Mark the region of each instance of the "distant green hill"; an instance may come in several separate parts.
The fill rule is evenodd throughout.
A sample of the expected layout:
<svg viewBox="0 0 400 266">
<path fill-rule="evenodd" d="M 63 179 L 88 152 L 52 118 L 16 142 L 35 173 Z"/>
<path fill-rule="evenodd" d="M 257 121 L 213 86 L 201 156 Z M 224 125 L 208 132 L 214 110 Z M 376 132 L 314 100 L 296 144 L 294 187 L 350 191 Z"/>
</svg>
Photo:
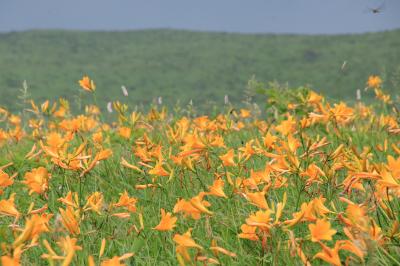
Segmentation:
<svg viewBox="0 0 400 266">
<path fill-rule="evenodd" d="M 0 105 L 13 106 L 23 80 L 27 80 L 30 92 L 34 98 L 39 100 L 61 96 L 71 99 L 80 92 L 77 81 L 84 74 L 88 74 L 97 84 L 99 102 L 103 105 L 107 101 L 123 98 L 120 86 L 125 85 L 129 90 L 129 102 L 146 105 L 158 96 L 162 96 L 165 103 L 174 104 L 179 98 L 185 105 L 191 98 L 195 103 L 202 104 L 208 99 L 221 104 L 226 93 L 232 102 L 242 101 L 247 82 L 254 74 L 259 81 L 272 81 L 287 82 L 293 87 L 307 84 L 333 98 L 353 99 L 357 88 L 363 88 L 369 74 L 382 74 L 388 81 L 385 86 L 393 92 L 400 76 L 400 30 L 386 32 L 355 35 L 320 36 L 236 34 L 194 32 L 170 30 L 147 30 L 126 32 L 30 31 L 26 32 L 0 34 Z M 344 61 L 348 62 L 343 71 L 341 67 Z"/>
</svg>

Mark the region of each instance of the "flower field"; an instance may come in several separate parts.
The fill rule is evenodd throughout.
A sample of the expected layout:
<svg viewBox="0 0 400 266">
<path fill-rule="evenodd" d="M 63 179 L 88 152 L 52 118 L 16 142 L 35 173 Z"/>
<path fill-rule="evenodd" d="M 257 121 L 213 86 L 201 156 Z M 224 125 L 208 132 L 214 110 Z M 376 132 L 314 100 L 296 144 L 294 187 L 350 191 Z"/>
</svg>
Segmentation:
<svg viewBox="0 0 400 266">
<path fill-rule="evenodd" d="M 375 94 L 377 100 L 367 105 L 359 99 L 355 104 L 335 103 L 310 90 L 294 91 L 286 102 L 270 101 L 266 112 L 260 114 L 251 108 L 237 109 L 230 107 L 216 116 L 193 116 L 170 112 L 159 105 L 144 114 L 121 102 L 110 103 L 111 121 L 103 116 L 106 111 L 92 103 L 83 108 L 81 114 L 75 113 L 66 100 L 38 103 L 28 100 L 29 106 L 16 115 L 0 108 L 0 255 L 2 265 L 264 265 L 400 265 L 400 138 L 399 113 L 394 100 L 383 92 L 382 79 L 372 75 L 367 82 L 367 93 Z M 85 94 L 95 96 L 97 90 L 94 81 L 85 76 L 78 82 Z"/>
</svg>

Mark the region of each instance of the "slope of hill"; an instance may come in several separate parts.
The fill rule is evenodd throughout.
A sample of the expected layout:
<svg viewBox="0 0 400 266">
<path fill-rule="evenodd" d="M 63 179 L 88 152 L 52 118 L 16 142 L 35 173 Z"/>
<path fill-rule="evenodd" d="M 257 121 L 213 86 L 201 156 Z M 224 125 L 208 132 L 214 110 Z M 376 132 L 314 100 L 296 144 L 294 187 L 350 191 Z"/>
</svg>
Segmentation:
<svg viewBox="0 0 400 266">
<path fill-rule="evenodd" d="M 230 96 L 231 101 L 237 102 L 243 99 L 244 89 L 249 78 L 255 75 L 258 80 L 286 82 L 291 86 L 309 85 L 333 98 L 354 99 L 356 89 L 364 87 L 366 77 L 371 74 L 381 74 L 387 79 L 386 87 L 393 92 L 400 74 L 400 30 L 394 31 L 356 35 L 326 36 L 266 35 L 252 35 L 194 32 L 170 30 L 147 30 L 128 32 L 84 32 L 62 31 L 34 31 L 0 34 L 0 105 L 13 106 L 24 79 L 28 81 L 29 91 L 34 98 L 40 100 L 62 95 L 71 100 L 79 91 L 77 81 L 83 74 L 87 74 L 97 82 L 99 103 L 122 98 L 121 85 L 125 85 L 129 91 L 129 102 L 135 104 L 142 103 L 146 105 L 158 96 L 162 96 L 165 103 L 173 104 L 178 100 L 186 104 L 190 99 L 199 104 L 208 100 L 222 103 L 225 94 Z M 348 62 L 342 70 L 341 67 L 344 61 Z"/>
</svg>

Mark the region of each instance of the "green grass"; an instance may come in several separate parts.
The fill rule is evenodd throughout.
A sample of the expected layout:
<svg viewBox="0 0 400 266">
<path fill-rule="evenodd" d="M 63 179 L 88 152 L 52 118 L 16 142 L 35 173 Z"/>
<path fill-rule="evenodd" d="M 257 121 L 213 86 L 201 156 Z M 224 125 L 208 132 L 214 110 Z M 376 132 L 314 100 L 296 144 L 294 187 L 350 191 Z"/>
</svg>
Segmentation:
<svg viewBox="0 0 400 266">
<path fill-rule="evenodd" d="M 173 154 L 180 152 L 181 142 L 173 143 L 167 135 L 169 126 L 174 127 L 183 114 L 170 113 L 167 119 L 158 121 L 145 121 L 153 126 L 154 130 L 145 130 L 137 125 L 131 125 L 134 134 L 127 140 L 123 139 L 114 131 L 104 133 L 107 140 L 102 143 L 104 147 L 112 149 L 113 153 L 112 157 L 102 162 L 80 180 L 78 172 L 63 169 L 53 164 L 44 155 L 30 161 L 25 158 L 36 138 L 28 135 L 18 143 L 10 141 L 0 149 L 0 166 L 10 162 L 15 164 L 6 169 L 8 173 L 18 173 L 13 186 L 6 189 L 0 199 L 7 199 L 12 192 L 17 192 L 16 204 L 19 211 L 25 214 L 31 201 L 35 203 L 36 209 L 47 203 L 49 208 L 47 212 L 55 215 L 51 221 L 51 232 L 42 235 L 38 246 L 31 248 L 23 254 L 22 265 L 48 265 L 40 256 L 47 252 L 41 242 L 46 238 L 54 248 L 57 239 L 68 234 L 57 219 L 58 208 L 65 208 L 57 199 L 65 196 L 68 191 L 78 192 L 83 206 L 87 196 L 96 191 L 102 191 L 106 205 L 117 201 L 120 193 L 126 190 L 129 195 L 138 199 L 137 209 L 144 214 L 145 228 L 140 234 L 127 233 L 133 224 L 139 226 L 138 218 L 136 214 L 126 221 L 112 216 L 105 206 L 101 214 L 86 212 L 80 227 L 82 233 L 77 236 L 78 244 L 84 249 L 77 252 L 72 265 L 85 265 L 90 254 L 97 258 L 100 247 L 101 239 L 105 238 L 107 243 L 103 259 L 134 251 L 135 256 L 126 261 L 127 265 L 177 265 L 173 235 L 193 228 L 192 237 L 205 248 L 203 255 L 214 257 L 209 250 L 211 239 L 216 239 L 219 245 L 238 254 L 237 258 L 230 258 L 221 254 L 218 258 L 222 265 L 301 265 L 298 256 L 291 257 L 287 243 L 289 239 L 282 225 L 272 229 L 267 250 L 263 250 L 260 242 L 252 242 L 238 238 L 240 227 L 251 213 L 260 210 L 248 202 L 245 198 L 226 182 L 224 190 L 228 198 L 207 197 L 214 215 L 208 216 L 203 214 L 201 219 L 197 221 L 177 214 L 179 218 L 177 226 L 173 232 L 158 232 L 151 229 L 160 221 L 160 207 L 170 212 L 179 198 L 189 199 L 202 191 L 208 190 L 204 186 L 211 185 L 217 173 L 225 177 L 225 171 L 230 171 L 233 177 L 249 178 L 251 170 L 262 170 L 271 159 L 260 154 L 256 155 L 240 166 L 223 167 L 218 155 L 224 154 L 228 148 L 207 148 L 211 161 L 210 170 L 205 165 L 205 161 L 201 160 L 195 164 L 196 171 L 189 171 L 173 164 L 168 157 L 171 148 Z M 399 143 L 399 136 L 390 134 L 374 119 L 355 119 L 349 124 L 337 128 L 333 120 L 326 124 L 317 124 L 301 131 L 294 136 L 302 143 L 297 152 L 298 156 L 307 151 L 307 156 L 299 161 L 301 169 L 305 169 L 311 163 L 317 163 L 327 175 L 321 184 L 314 184 L 305 190 L 304 179 L 300 177 L 299 170 L 292 170 L 285 176 L 289 186 L 269 190 L 265 197 L 270 205 L 283 201 L 283 192 L 287 193 L 288 199 L 281 220 L 284 221 L 292 218 L 294 212 L 298 211 L 301 204 L 322 195 L 327 199 L 325 205 L 332 210 L 334 204 L 337 213 L 328 215 L 333 227 L 338 230 L 333 240 L 346 239 L 343 230 L 343 225 L 337 218 L 337 214 L 345 211 L 346 204 L 338 199 L 343 196 L 355 202 L 365 202 L 371 209 L 375 206 L 368 196 L 374 190 L 370 180 L 364 182 L 367 192 L 354 191 L 348 196 L 340 184 L 351 170 L 345 169 L 329 172 L 336 162 L 327 159 L 340 144 L 344 144 L 344 153 L 354 158 L 366 147 L 372 148 L 367 165 L 384 163 L 388 154 L 396 155 L 390 147 Z M 170 180 L 166 177 L 158 177 L 155 182 L 160 186 L 156 189 L 137 190 L 134 185 L 148 183 L 152 177 L 146 172 L 142 174 L 120 166 L 121 156 L 137 166 L 139 160 L 132 152 L 132 147 L 137 147 L 136 141 L 141 140 L 145 132 L 154 144 L 162 146 L 164 156 L 175 172 L 174 177 Z M 226 146 L 234 149 L 236 153 L 247 141 L 256 140 L 262 143 L 264 134 L 252 123 L 256 116 L 249 119 L 238 119 L 246 123 L 247 127 L 239 131 L 233 130 L 220 130 L 216 132 L 224 138 Z M 28 197 L 27 187 L 21 183 L 25 173 L 38 166 L 45 166 L 52 174 L 47 199 L 35 193 Z M 375 265 L 378 261 L 387 265 L 399 262 L 397 237 L 382 247 L 371 247 L 365 258 L 365 265 Z M 306 221 L 291 228 L 296 236 L 305 239 L 299 241 L 303 250 L 310 259 L 321 249 L 318 245 L 307 240 L 309 232 Z M 382 209 L 369 213 L 370 218 L 378 222 L 385 235 L 389 234 L 392 221 L 398 221 L 399 211 L 399 198 L 394 198 L 393 204 L 396 217 L 388 218 Z M 14 219 L 2 217 L 0 221 L 0 243 L 12 244 L 13 238 L 9 225 Z M 77 147 L 85 138 L 92 149 L 96 146 L 91 140 L 91 132 L 79 131 L 70 143 L 71 147 Z M 322 136 L 327 137 L 328 145 L 319 149 L 321 153 L 316 156 L 308 156 L 309 145 L 316 142 Z M 291 112 L 298 122 L 302 117 L 301 113 L 311 111 L 310 106 Z M 388 141 L 389 151 L 380 151 L 375 148 L 377 144 L 383 144 L 384 139 Z M 268 115 L 265 122 L 277 126 L 284 116 L 279 116 L 279 121 L 274 121 L 272 115 Z M 44 126 L 39 133 L 42 137 L 53 130 Z M 394 262 L 387 256 L 381 254 L 382 250 L 393 252 Z M 237 121 L 226 109 L 226 119 Z M 46 124 L 57 119 L 44 116 Z M 319 260 L 312 260 L 313 265 L 325 265 Z M 286 137 L 278 135 L 281 142 L 286 142 Z M 23 226 L 24 216 L 17 223 Z M 328 241 L 328 245 L 332 247 L 333 241 Z M 364 131 L 371 128 L 367 136 Z M 354 163 L 349 158 L 347 163 Z M 378 117 L 379 112 L 372 117 Z"/>
<path fill-rule="evenodd" d="M 102 237 L 108 240 L 103 259 L 133 251 L 136 255 L 125 262 L 129 265 L 177 265 L 175 245 L 172 239 L 175 233 L 183 233 L 189 228 L 193 228 L 193 238 L 206 249 L 203 254 L 214 257 L 209 249 L 211 239 L 216 239 L 219 245 L 238 254 L 236 260 L 220 254 L 218 260 L 224 265 L 300 265 L 299 257 L 291 257 L 287 244 L 288 234 L 280 227 L 274 228 L 268 241 L 268 250 L 263 250 L 260 243 L 239 239 L 240 227 L 251 213 L 259 210 L 226 183 L 225 189 L 228 199 L 208 197 L 214 216 L 203 215 L 198 221 L 176 214 L 179 222 L 173 232 L 162 233 L 151 229 L 160 221 L 160 207 L 171 212 L 178 198 L 190 199 L 211 185 L 217 173 L 224 176 L 226 170 L 218 157 L 226 152 L 225 148 L 206 148 L 211 157 L 211 169 L 206 168 L 205 161 L 196 162 L 196 171 L 190 171 L 173 164 L 167 154 L 178 154 L 182 142 L 173 143 L 167 135 L 168 127 L 176 127 L 176 121 L 186 115 L 193 118 L 191 110 L 170 111 L 166 120 L 152 121 L 145 117 L 141 119 L 144 124 L 151 124 L 153 131 L 125 122 L 133 131 L 130 140 L 123 140 L 114 130 L 104 133 L 103 147 L 112 149 L 114 155 L 98 165 L 81 180 L 78 172 L 65 170 L 55 165 L 44 155 L 32 160 L 24 158 L 34 144 L 53 130 L 66 134 L 62 128 L 52 128 L 52 122 L 59 123 L 59 119 L 43 114 L 34 115 L 25 111 L 29 106 L 15 106 L 22 80 L 26 79 L 34 99 L 45 100 L 61 96 L 73 100 L 82 98 L 89 103 L 95 103 L 92 95 L 84 94 L 76 82 L 85 72 L 97 82 L 96 96 L 103 109 L 105 102 L 123 98 L 119 86 L 123 84 L 130 88 L 129 97 L 122 101 L 130 105 L 129 113 L 135 104 L 148 105 L 154 97 L 161 96 L 167 104 L 174 104 L 178 98 L 184 103 L 192 98 L 199 105 L 211 100 L 222 104 L 224 94 L 230 95 L 232 101 L 238 102 L 244 98 L 247 81 L 253 74 L 261 81 L 289 81 L 292 86 L 310 83 L 331 98 L 353 100 L 356 88 L 364 88 L 368 74 L 381 73 L 386 81 L 384 91 L 394 92 L 398 85 L 400 31 L 349 36 L 296 36 L 250 35 L 172 31 L 144 31 L 125 33 L 97 33 L 36 31 L 32 32 L 3 34 L 0 38 L 0 103 L 23 115 L 23 130 L 28 132 L 20 142 L 9 140 L 0 148 L 0 166 L 13 162 L 6 170 L 9 174 L 17 173 L 14 184 L 6 189 L 0 199 L 7 199 L 11 193 L 17 192 L 16 205 L 23 216 L 17 223 L 23 228 L 29 203 L 34 202 L 38 208 L 47 202 L 49 209 L 45 212 L 55 214 L 50 223 L 52 232 L 42 234 L 38 247 L 32 247 L 22 255 L 23 264 L 48 265 L 40 256 L 47 252 L 42 243 L 46 238 L 54 248 L 59 237 L 68 235 L 57 220 L 60 207 L 65 208 L 57 199 L 65 196 L 68 191 L 79 192 L 83 205 L 86 197 L 95 191 L 102 191 L 106 205 L 117 201 L 120 193 L 127 189 L 129 195 L 138 199 L 138 211 L 143 213 L 146 228 L 139 234 L 127 233 L 131 225 L 139 225 L 136 213 L 128 221 L 109 216 L 111 212 L 104 208 L 100 215 L 87 211 L 81 225 L 77 243 L 84 249 L 77 252 L 73 265 L 85 265 L 90 254 L 97 258 Z M 306 189 L 298 170 L 287 173 L 289 188 L 272 189 L 265 195 L 269 204 L 280 202 L 285 191 L 289 197 L 281 221 L 290 220 L 301 204 L 321 195 L 327 199 L 326 206 L 331 210 L 334 203 L 337 213 L 344 212 L 346 205 L 338 199 L 346 194 L 340 184 L 351 170 L 345 169 L 331 172 L 334 161 L 320 162 L 342 143 L 345 151 L 358 164 L 357 157 L 364 147 L 371 148 L 368 165 L 386 163 L 388 153 L 397 157 L 391 145 L 398 146 L 400 136 L 387 133 L 387 128 L 378 123 L 380 112 L 398 119 L 391 107 L 399 105 L 396 100 L 393 106 L 376 103 L 376 114 L 363 119 L 356 119 L 348 125 L 337 127 L 334 120 L 325 125 L 315 125 L 295 135 L 299 139 L 305 137 L 310 140 L 303 142 L 296 154 L 301 155 L 321 136 L 326 136 L 329 145 L 320 149 L 322 154 L 300 160 L 300 168 L 305 169 L 311 162 L 318 165 L 330 176 L 320 184 L 315 184 Z M 149 173 L 140 174 L 119 165 L 122 157 L 138 166 L 139 160 L 132 151 L 145 132 L 155 144 L 161 145 L 164 157 L 176 172 L 173 179 L 162 177 L 157 178 L 158 189 L 136 190 L 135 185 L 151 182 Z M 311 111 L 310 106 L 287 111 L 287 103 L 296 103 L 296 91 L 282 93 L 273 90 L 266 94 L 280 100 L 258 118 L 276 127 L 284 118 L 284 113 L 289 112 L 299 121 Z M 388 239 L 393 222 L 397 221 L 400 214 L 398 197 L 392 200 L 395 217 L 390 217 L 369 198 L 374 189 L 370 180 L 364 182 L 367 192 L 355 192 L 346 197 L 355 202 L 364 202 L 370 209 L 379 208 L 369 214 L 379 225 Z M 256 140 L 262 143 L 264 134 L 252 123 L 256 116 L 249 119 L 234 118 L 228 105 L 222 113 L 228 120 L 245 122 L 248 127 L 240 131 L 230 130 L 218 130 L 228 147 L 237 150 L 248 141 Z M 22 183 L 25 173 L 38 166 L 45 166 L 52 173 L 47 198 L 36 194 L 28 195 L 27 187 Z M 366 265 L 399 263 L 397 236 L 380 247 L 371 246 L 365 258 Z M 227 167 L 234 177 L 249 178 L 251 170 L 262 170 L 271 159 L 261 155 L 255 155 L 241 167 Z M 310 259 L 322 248 L 307 240 L 309 232 L 306 222 L 292 227 L 296 237 L 301 237 L 302 249 Z M 0 217 L 0 243 L 11 244 L 16 237 L 9 226 L 13 219 Z M 85 139 L 94 150 L 96 146 L 91 140 L 92 131 L 83 131 L 76 134 L 70 145 L 75 148 Z M 338 231 L 333 240 L 345 239 L 343 225 L 334 213 L 329 215 L 332 226 Z M 37 135 L 30 135 L 31 130 L 26 122 L 29 118 L 44 119 L 45 123 Z M 118 127 L 116 112 L 95 119 L 117 122 L 114 126 Z M 388 151 L 379 151 L 376 146 L 382 143 L 388 139 Z M 341 72 L 340 67 L 344 60 L 348 61 L 347 69 Z M 12 124 L 2 123 L 6 131 L 13 128 Z M 319 260 L 312 260 L 313 265 L 324 264 Z M 274 120 L 274 111 L 279 111 L 278 120 Z M 75 107 L 71 111 L 75 114 L 82 111 Z M 287 137 L 278 135 L 283 143 Z M 7 252 L 0 249 L 0 257 Z M 392 258 L 381 252 L 390 252 Z"/>
<path fill-rule="evenodd" d="M 208 107 L 207 102 L 221 104 L 226 93 L 232 102 L 238 103 L 244 99 L 244 90 L 249 79 L 254 75 L 263 82 L 273 81 L 288 82 L 291 87 L 307 85 L 334 99 L 354 99 L 356 89 L 364 89 L 366 77 L 372 74 L 381 74 L 385 78 L 387 90 L 395 92 L 398 87 L 400 76 L 400 30 L 356 35 L 316 36 L 211 33 L 170 30 L 146 30 L 129 32 L 34 31 L 0 34 L 0 104 L 16 110 L 16 98 L 24 80 L 28 81 L 29 91 L 34 99 L 42 100 L 61 96 L 73 100 L 79 91 L 77 81 L 84 74 L 90 75 L 97 83 L 99 103 L 103 108 L 106 102 L 123 98 L 120 86 L 125 85 L 129 90 L 129 105 L 141 105 L 148 106 L 156 97 L 162 96 L 165 104 L 174 105 L 178 100 L 185 106 L 192 98 L 195 105 Z M 344 61 L 348 61 L 345 70 L 340 70 Z"/>
</svg>

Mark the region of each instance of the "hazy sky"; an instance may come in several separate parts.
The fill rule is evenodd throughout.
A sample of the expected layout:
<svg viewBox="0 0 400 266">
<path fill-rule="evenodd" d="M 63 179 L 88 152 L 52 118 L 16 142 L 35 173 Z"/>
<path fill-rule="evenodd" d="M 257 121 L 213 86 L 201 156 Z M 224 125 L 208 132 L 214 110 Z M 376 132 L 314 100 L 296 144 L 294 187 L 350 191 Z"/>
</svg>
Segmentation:
<svg viewBox="0 0 400 266">
<path fill-rule="evenodd" d="M 279 33 L 340 33 L 376 31 L 400 28 L 400 0 L 195 0 L 67 0 L 0 0 L 0 31 L 9 31 L 33 29 L 72 29 L 95 30 L 122 30 L 156 28 L 170 28 L 212 31 Z M 374 14 L 368 9 L 378 7 L 384 2 L 382 13 Z"/>
</svg>

